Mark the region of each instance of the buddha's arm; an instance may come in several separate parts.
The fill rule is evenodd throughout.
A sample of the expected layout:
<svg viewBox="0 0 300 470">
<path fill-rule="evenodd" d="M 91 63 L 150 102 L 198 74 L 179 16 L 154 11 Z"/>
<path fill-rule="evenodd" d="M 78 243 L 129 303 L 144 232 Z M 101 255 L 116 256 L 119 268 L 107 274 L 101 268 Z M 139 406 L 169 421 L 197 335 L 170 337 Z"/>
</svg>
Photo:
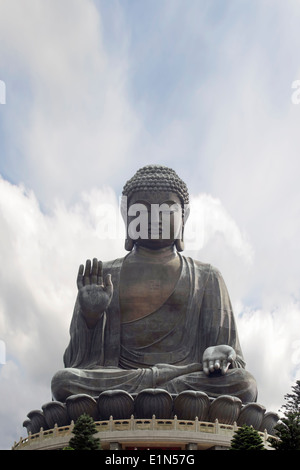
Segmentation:
<svg viewBox="0 0 300 470">
<path fill-rule="evenodd" d="M 245 363 L 243 359 L 243 355 L 241 350 L 234 316 L 231 303 L 227 289 L 222 276 L 215 268 L 211 267 L 208 277 L 204 293 L 201 311 L 202 323 L 206 333 L 206 337 L 205 346 L 203 354 L 203 370 L 208 374 L 217 370 L 221 370 L 224 374 L 230 368 L 245 367 Z"/>
<path fill-rule="evenodd" d="M 93 367 L 97 364 L 102 364 L 104 351 L 103 337 L 106 323 L 106 314 L 104 311 L 94 328 L 89 328 L 83 315 L 77 296 L 70 327 L 70 340 L 64 354 L 64 366 L 67 367 L 83 369 L 89 369 Z"/>
</svg>

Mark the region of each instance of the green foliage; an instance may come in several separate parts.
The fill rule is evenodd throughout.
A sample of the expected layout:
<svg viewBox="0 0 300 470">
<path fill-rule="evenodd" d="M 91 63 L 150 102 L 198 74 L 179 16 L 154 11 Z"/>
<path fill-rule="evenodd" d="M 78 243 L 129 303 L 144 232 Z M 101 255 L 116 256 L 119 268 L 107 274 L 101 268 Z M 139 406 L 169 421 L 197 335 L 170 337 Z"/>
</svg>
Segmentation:
<svg viewBox="0 0 300 470">
<path fill-rule="evenodd" d="M 275 426 L 276 435 L 279 439 L 278 440 L 272 439 L 270 441 L 273 448 L 277 450 L 300 450 L 300 380 L 298 380 L 292 388 L 293 393 L 286 394 L 285 396 L 286 404 L 282 407 L 283 409 L 284 417 L 280 419 L 281 422 Z"/>
<path fill-rule="evenodd" d="M 232 439 L 231 444 L 230 450 L 264 450 L 264 445 L 262 439 L 257 431 L 251 427 L 247 426 L 248 425 L 243 425 L 236 431 Z"/>
<path fill-rule="evenodd" d="M 100 440 L 92 436 L 97 433 L 96 427 L 94 421 L 88 414 L 84 414 L 79 417 L 74 426 L 73 432 L 74 436 L 70 439 L 68 449 L 69 450 L 73 449 L 74 450 L 101 450 Z"/>
</svg>

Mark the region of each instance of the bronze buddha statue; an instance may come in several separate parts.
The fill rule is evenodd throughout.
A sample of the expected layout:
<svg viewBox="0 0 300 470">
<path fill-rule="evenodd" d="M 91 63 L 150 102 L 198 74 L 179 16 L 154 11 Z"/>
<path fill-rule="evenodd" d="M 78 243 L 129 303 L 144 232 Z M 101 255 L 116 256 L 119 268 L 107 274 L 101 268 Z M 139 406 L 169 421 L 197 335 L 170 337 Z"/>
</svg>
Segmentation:
<svg viewBox="0 0 300 470">
<path fill-rule="evenodd" d="M 127 228 L 125 247 L 128 253 L 124 258 L 103 262 L 96 259 L 80 266 L 77 279 L 78 293 L 70 328 L 70 342 L 64 354 L 64 368 L 56 373 L 52 380 L 52 392 L 54 400 L 65 401 L 68 396 L 81 393 L 95 396 L 106 390 L 122 389 L 130 393 L 137 393 L 147 388 L 161 388 L 173 394 L 177 394 L 185 390 L 199 390 L 211 397 L 226 395 L 238 397 L 243 403 L 256 401 L 257 395 L 256 381 L 250 373 L 246 371 L 230 300 L 224 281 L 218 270 L 211 266 L 181 255 L 184 248 L 184 228 L 189 212 L 189 197 L 186 185 L 172 169 L 157 165 L 149 165 L 140 169 L 124 186 L 123 197 L 127 202 L 123 215 Z M 158 209 L 158 218 L 154 220 L 150 213 L 153 208 Z M 163 230 L 163 223 L 166 219 L 168 223 L 167 237 Z M 163 221 L 164 207 L 168 216 Z M 141 220 L 145 222 L 141 230 Z"/>
</svg>

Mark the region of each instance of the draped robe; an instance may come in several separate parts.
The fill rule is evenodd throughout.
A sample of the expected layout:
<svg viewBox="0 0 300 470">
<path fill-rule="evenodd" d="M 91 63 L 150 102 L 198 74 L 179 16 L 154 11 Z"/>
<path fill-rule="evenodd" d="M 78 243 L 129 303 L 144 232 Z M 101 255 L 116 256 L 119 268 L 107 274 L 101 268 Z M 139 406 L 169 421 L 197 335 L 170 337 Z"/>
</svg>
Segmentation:
<svg viewBox="0 0 300 470">
<path fill-rule="evenodd" d="M 210 265 L 180 255 L 181 269 L 179 278 L 172 293 L 158 309 L 141 318 L 127 322 L 122 322 L 119 294 L 120 281 L 124 257 L 103 264 L 103 276 L 110 273 L 114 287 L 114 291 L 111 303 L 100 319 L 95 328 L 89 330 L 84 319 L 77 298 L 70 328 L 70 342 L 64 354 L 65 369 L 57 372 L 52 381 L 52 391 L 54 398 L 63 401 L 69 395 L 77 393 L 86 393 L 95 396 L 105 390 L 114 389 L 122 389 L 134 394 L 148 387 L 159 387 L 175 394 L 187 389 L 200 390 L 213 397 L 223 394 L 235 395 L 244 402 L 255 401 L 257 395 L 256 382 L 250 373 L 245 370 L 245 364 L 239 341 L 236 325 L 228 292 L 220 272 Z M 206 348 L 217 345 L 229 345 L 236 351 L 236 358 L 226 374 L 215 373 L 208 376 L 203 372 L 202 357 Z M 176 299 L 179 295 L 184 303 L 184 308 L 176 309 Z M 197 364 L 197 370 L 192 366 Z"/>
</svg>

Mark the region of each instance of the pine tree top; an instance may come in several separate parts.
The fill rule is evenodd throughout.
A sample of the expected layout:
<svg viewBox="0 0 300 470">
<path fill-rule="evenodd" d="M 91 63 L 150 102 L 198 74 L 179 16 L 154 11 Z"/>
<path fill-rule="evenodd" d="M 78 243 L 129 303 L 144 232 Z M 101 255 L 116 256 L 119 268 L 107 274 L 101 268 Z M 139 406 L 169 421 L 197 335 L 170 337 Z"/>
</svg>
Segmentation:
<svg viewBox="0 0 300 470">
<path fill-rule="evenodd" d="M 74 436 L 70 439 L 69 443 L 69 447 L 75 450 L 100 450 L 101 448 L 100 443 L 100 439 L 94 437 L 97 431 L 94 421 L 89 415 L 84 414 L 79 417 L 74 426 L 73 431 Z"/>
<path fill-rule="evenodd" d="M 230 450 L 264 450 L 264 445 L 262 439 L 257 431 L 251 427 L 246 425 L 243 425 L 236 431 L 231 442 Z"/>
</svg>

